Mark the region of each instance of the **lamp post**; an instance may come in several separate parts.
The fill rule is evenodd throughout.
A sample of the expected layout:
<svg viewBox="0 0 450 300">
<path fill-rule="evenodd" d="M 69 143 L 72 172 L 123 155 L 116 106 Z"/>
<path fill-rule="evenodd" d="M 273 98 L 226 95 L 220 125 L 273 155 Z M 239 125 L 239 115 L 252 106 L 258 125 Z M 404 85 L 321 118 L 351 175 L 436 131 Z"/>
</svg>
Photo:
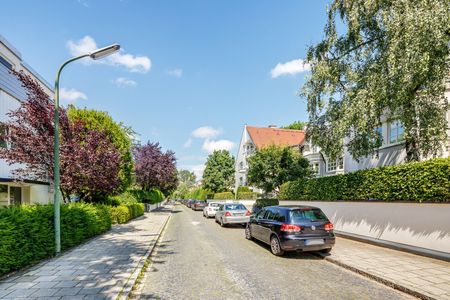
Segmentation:
<svg viewBox="0 0 450 300">
<path fill-rule="evenodd" d="M 55 82 L 55 95 L 54 118 L 54 218 L 55 240 L 55 253 L 58 257 L 61 251 L 61 243 L 60 220 L 60 205 L 61 201 L 60 192 L 60 177 L 59 144 L 59 83 L 61 71 L 67 64 L 85 57 L 89 57 L 95 60 L 100 59 L 113 53 L 120 49 L 120 45 L 116 44 L 112 44 L 112 45 L 102 48 L 94 50 L 90 53 L 71 58 L 62 64 L 58 70 Z"/>
</svg>

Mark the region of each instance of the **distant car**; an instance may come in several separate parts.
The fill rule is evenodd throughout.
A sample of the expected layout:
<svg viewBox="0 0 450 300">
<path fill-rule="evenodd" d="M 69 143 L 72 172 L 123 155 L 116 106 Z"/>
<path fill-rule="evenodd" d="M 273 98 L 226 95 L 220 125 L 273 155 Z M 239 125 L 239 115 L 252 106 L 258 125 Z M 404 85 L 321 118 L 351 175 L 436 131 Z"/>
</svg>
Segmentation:
<svg viewBox="0 0 450 300">
<path fill-rule="evenodd" d="M 195 211 L 201 211 L 205 208 L 207 204 L 206 201 L 195 201 L 191 206 L 191 208 Z"/>
<path fill-rule="evenodd" d="M 215 215 L 215 221 L 223 227 L 228 224 L 240 224 L 245 225 L 249 221 L 251 213 L 247 209 L 243 204 L 237 203 L 228 203 L 226 204 L 221 204 Z"/>
<path fill-rule="evenodd" d="M 191 208 L 191 206 L 196 200 L 191 199 L 187 201 L 186 204 L 187 207 Z"/>
<path fill-rule="evenodd" d="M 252 216 L 246 226 L 245 233 L 245 237 L 250 240 L 254 238 L 270 245 L 271 252 L 275 255 L 279 256 L 283 255 L 285 251 L 320 251 L 326 254 L 330 252 L 335 243 L 335 236 L 333 230 L 333 225 L 326 216 L 319 208 L 310 206 L 270 206 L 261 209 L 258 213 Z"/>
<path fill-rule="evenodd" d="M 209 202 L 207 206 L 203 209 L 203 216 L 207 218 L 214 217 L 219 208 L 219 206 L 223 203 L 217 202 Z"/>
</svg>

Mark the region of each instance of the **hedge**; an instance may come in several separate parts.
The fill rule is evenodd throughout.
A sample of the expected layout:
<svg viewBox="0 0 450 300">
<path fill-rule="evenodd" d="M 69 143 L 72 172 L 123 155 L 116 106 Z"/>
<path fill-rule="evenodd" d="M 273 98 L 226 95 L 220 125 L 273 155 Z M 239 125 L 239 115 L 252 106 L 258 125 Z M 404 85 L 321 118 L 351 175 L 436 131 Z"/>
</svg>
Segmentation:
<svg viewBox="0 0 450 300">
<path fill-rule="evenodd" d="M 144 204 L 140 203 L 133 203 L 135 204 L 121 205 L 115 207 L 111 207 L 111 215 L 112 223 L 115 224 L 122 224 L 127 222 L 130 220 L 143 215 L 144 213 Z"/>
<path fill-rule="evenodd" d="M 214 200 L 228 200 L 235 199 L 235 197 L 233 193 L 229 192 L 222 192 L 220 193 L 215 193 L 214 196 Z"/>
<path fill-rule="evenodd" d="M 164 195 L 161 191 L 157 189 L 153 189 L 149 191 L 145 191 L 140 189 L 133 189 L 128 191 L 128 193 L 132 194 L 134 198 L 138 200 L 140 202 L 152 204 L 158 203 L 164 200 Z"/>
<path fill-rule="evenodd" d="M 237 188 L 237 192 L 238 194 L 242 192 L 252 192 L 252 190 L 247 186 L 240 186 Z"/>
<path fill-rule="evenodd" d="M 203 189 L 202 188 L 198 188 L 189 192 L 186 196 L 187 200 L 188 199 L 205 200 L 214 198 L 214 193 L 211 192 Z"/>
<path fill-rule="evenodd" d="M 257 199 L 258 193 L 254 192 L 238 192 L 237 197 L 237 199 L 242 200 L 253 200 Z"/>
<path fill-rule="evenodd" d="M 279 200 L 277 199 L 257 199 L 253 205 L 253 207 L 264 208 L 262 207 L 271 206 L 279 205 Z"/>
<path fill-rule="evenodd" d="M 446 202 L 450 202 L 450 158 L 439 158 L 421 162 L 415 162 L 392 166 L 357 171 L 347 174 L 316 178 L 290 182 L 283 184 L 280 190 L 279 198 L 283 200 L 327 201 L 346 200 L 380 200 L 385 201 Z"/>
<path fill-rule="evenodd" d="M 19 269 L 53 255 L 55 250 L 54 237 L 53 212 L 53 205 L 25 205 L 23 206 L 10 206 L 0 208 L 0 276 L 8 272 Z M 111 225 L 111 220 L 110 207 L 103 205 L 96 205 L 81 203 L 74 203 L 61 206 L 61 249 L 65 250 L 81 243 L 87 239 L 99 234 L 103 233 L 110 229 Z"/>
</svg>

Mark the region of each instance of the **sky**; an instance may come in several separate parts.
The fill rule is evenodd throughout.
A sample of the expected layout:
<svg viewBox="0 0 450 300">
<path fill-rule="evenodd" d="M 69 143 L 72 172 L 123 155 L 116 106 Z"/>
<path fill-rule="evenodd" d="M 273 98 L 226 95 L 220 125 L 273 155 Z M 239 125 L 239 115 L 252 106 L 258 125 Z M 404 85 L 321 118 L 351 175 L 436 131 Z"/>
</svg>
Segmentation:
<svg viewBox="0 0 450 300">
<path fill-rule="evenodd" d="M 169 149 L 176 153 L 178 168 L 188 169 L 200 176 L 207 156 L 216 149 L 226 149 L 236 155 L 244 125 L 265 126 L 273 124 L 279 126 L 287 125 L 297 120 L 307 120 L 306 100 L 297 95 L 308 74 L 309 65 L 304 61 L 308 47 L 321 40 L 326 19 L 327 0 L 256 0 L 252 1 L 232 0 L 223 1 L 183 0 L 148 1 L 118 0 L 3 0 L 1 4 L 0 34 L 21 52 L 23 59 L 52 85 L 58 66 L 71 57 L 114 43 L 121 44 L 121 51 L 100 61 L 85 60 L 71 64 L 63 72 L 61 82 L 63 103 L 106 111 L 117 121 L 133 128 L 141 142 L 159 142 L 165 151 Z"/>
</svg>

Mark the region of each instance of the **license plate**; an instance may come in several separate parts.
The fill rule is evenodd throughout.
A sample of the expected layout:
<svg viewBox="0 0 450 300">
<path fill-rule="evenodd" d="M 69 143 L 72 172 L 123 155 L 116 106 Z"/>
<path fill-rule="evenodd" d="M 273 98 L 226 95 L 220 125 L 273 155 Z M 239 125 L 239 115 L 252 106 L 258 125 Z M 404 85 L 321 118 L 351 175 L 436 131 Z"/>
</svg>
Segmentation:
<svg viewBox="0 0 450 300">
<path fill-rule="evenodd" d="M 242 216 L 245 214 L 243 213 L 235 213 L 234 216 Z"/>
<path fill-rule="evenodd" d="M 324 244 L 324 240 L 322 239 L 312 239 L 310 240 L 305 240 L 305 245 L 322 245 Z"/>
</svg>

